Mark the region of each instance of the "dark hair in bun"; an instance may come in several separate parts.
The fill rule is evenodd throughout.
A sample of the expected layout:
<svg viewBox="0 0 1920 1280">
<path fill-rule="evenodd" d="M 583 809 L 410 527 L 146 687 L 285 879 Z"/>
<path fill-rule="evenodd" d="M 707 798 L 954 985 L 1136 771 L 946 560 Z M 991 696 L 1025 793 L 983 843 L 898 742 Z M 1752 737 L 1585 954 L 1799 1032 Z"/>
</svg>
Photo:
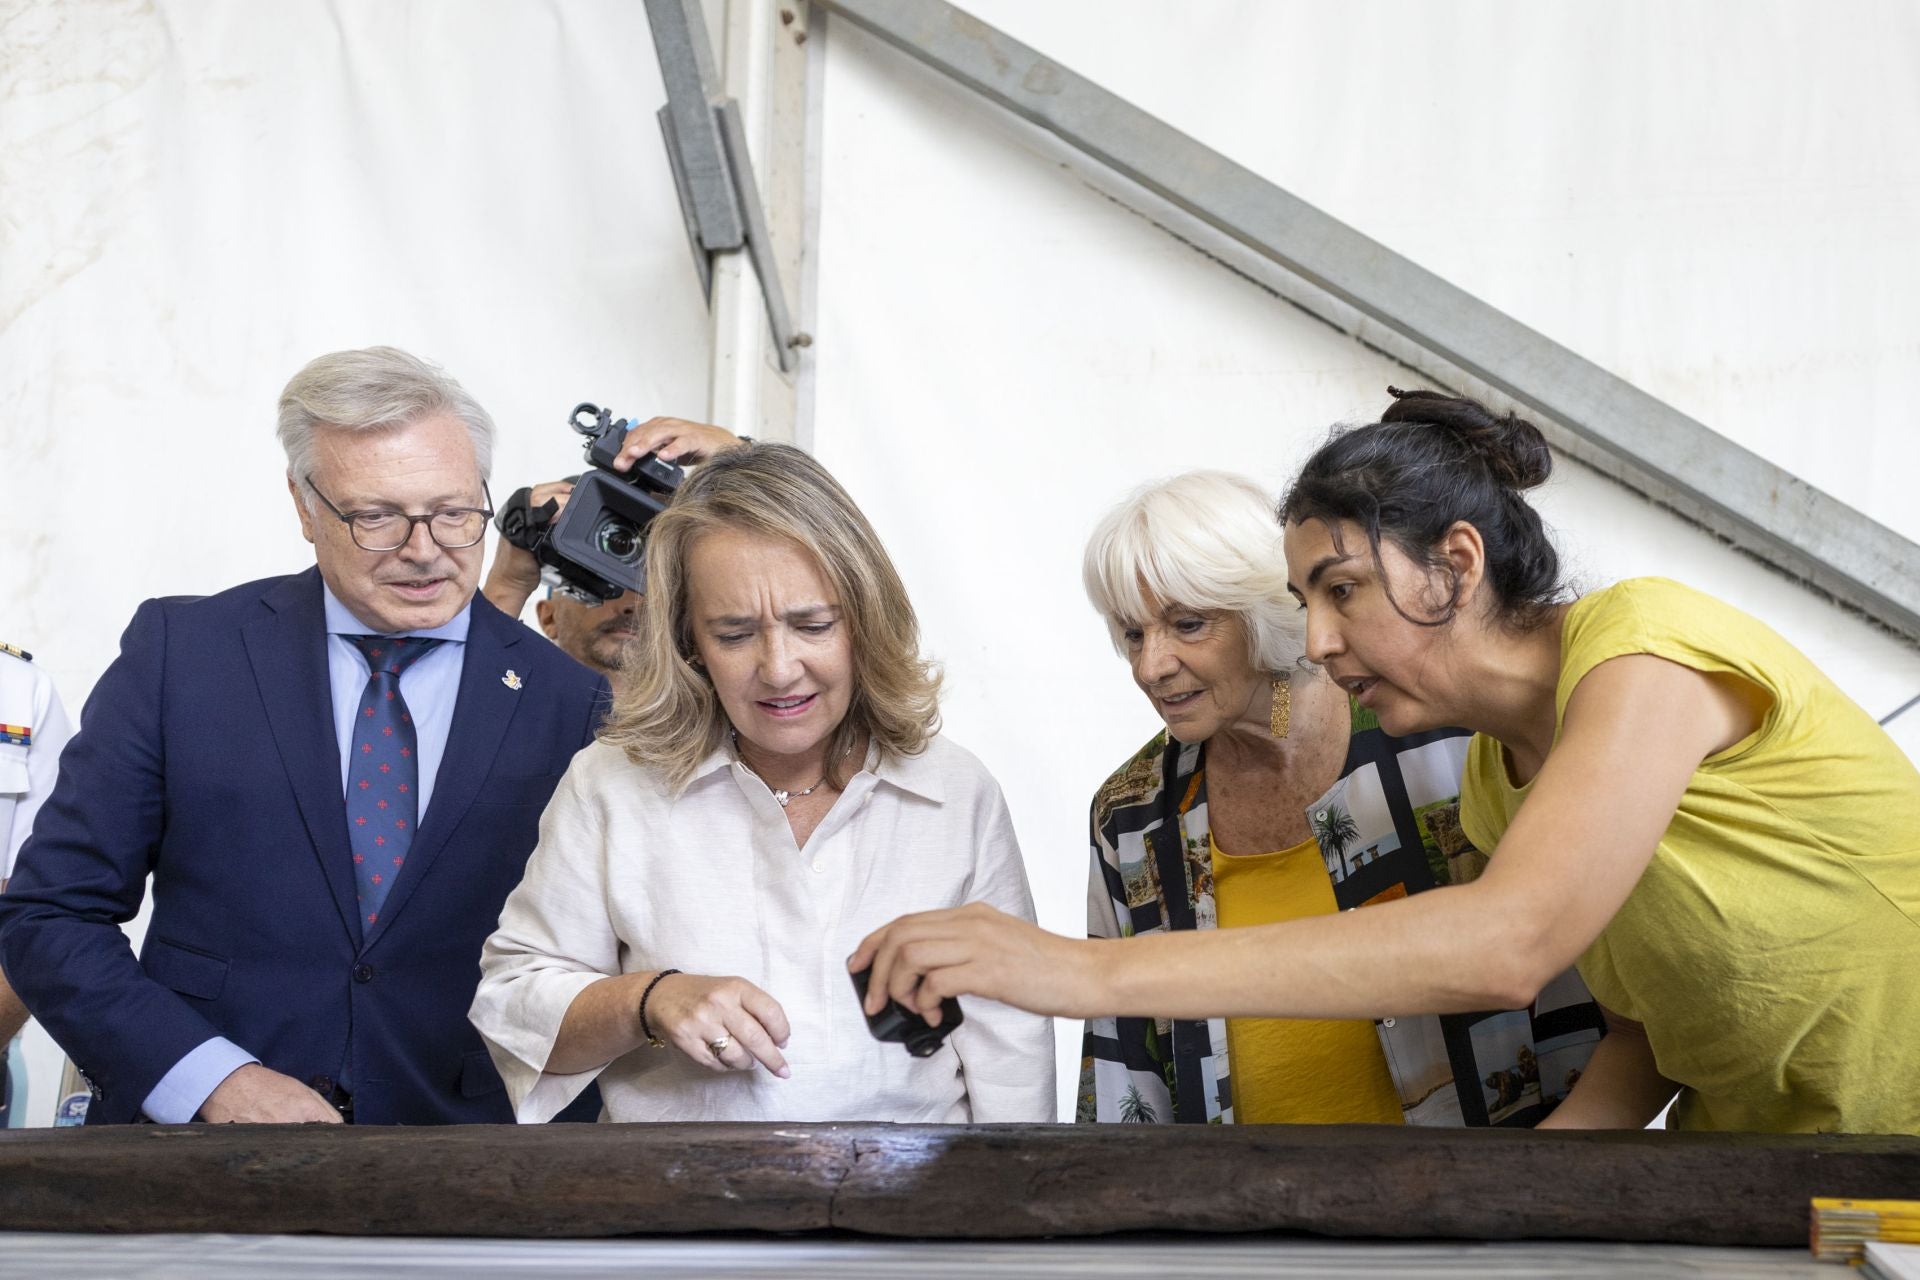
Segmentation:
<svg viewBox="0 0 1920 1280">
<path fill-rule="evenodd" d="M 1486 550 L 1486 579 L 1498 619 L 1521 630 L 1541 624 L 1562 595 L 1558 557 L 1539 517 L 1522 493 L 1549 478 L 1553 456 L 1537 427 L 1512 413 L 1500 417 L 1476 401 L 1429 390 L 1388 389 L 1395 399 L 1379 422 L 1339 432 L 1311 456 L 1284 498 L 1279 513 L 1283 525 L 1311 519 L 1354 522 L 1366 531 L 1378 567 L 1382 537 L 1389 539 L 1410 558 L 1445 576 L 1451 585 L 1446 603 L 1436 616 L 1415 619 L 1388 595 L 1400 615 L 1423 625 L 1441 625 L 1453 619 L 1460 602 L 1460 586 L 1451 566 L 1434 548 L 1449 527 L 1461 520 L 1476 527 Z"/>
</svg>

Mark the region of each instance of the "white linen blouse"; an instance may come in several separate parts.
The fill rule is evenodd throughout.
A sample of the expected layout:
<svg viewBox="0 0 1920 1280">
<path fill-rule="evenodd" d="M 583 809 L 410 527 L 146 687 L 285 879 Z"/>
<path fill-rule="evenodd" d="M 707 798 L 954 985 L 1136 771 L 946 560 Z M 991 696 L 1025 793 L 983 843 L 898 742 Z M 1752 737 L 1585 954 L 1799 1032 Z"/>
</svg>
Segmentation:
<svg viewBox="0 0 1920 1280">
<path fill-rule="evenodd" d="M 743 1121 L 1049 1122 L 1056 1119 L 1052 1021 L 989 1000 L 963 998 L 965 1021 L 933 1056 L 916 1060 L 901 1045 L 871 1038 L 844 962 L 864 935 L 902 914 L 980 902 L 1032 921 L 1034 908 L 1010 817 L 998 784 L 970 752 L 937 735 L 918 756 L 866 762 L 801 849 L 768 786 L 724 750 L 711 756 L 676 797 L 656 770 L 633 765 L 621 750 L 597 742 L 577 754 L 542 818 L 540 841 L 483 952 L 481 979 L 471 1011 L 522 1123 L 549 1121 L 598 1076 L 607 1119 L 618 1121 Z M 581 991 L 604 976 L 663 969 L 750 980 L 779 1002 L 790 1020 L 786 1081 L 763 1069 L 712 1073 L 673 1048 L 640 1047 L 597 1071 L 560 1075 L 543 1072 L 567 1009 Z"/>
</svg>

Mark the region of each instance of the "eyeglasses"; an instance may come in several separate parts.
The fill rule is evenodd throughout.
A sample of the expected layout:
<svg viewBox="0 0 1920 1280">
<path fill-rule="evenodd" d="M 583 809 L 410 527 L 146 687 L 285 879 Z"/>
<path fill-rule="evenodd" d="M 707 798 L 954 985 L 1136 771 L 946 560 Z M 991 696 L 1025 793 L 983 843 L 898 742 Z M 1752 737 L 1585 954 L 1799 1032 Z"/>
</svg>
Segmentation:
<svg viewBox="0 0 1920 1280">
<path fill-rule="evenodd" d="M 304 477 L 306 483 L 336 517 L 347 525 L 352 539 L 359 548 L 372 552 L 391 552 L 409 543 L 416 525 L 426 523 L 431 539 L 443 549 L 461 549 L 473 546 L 484 538 L 488 520 L 494 515 L 486 483 L 482 483 L 485 508 L 449 508 L 422 515 L 412 515 L 390 510 L 368 510 L 343 512 L 320 491 L 309 475 Z"/>
</svg>

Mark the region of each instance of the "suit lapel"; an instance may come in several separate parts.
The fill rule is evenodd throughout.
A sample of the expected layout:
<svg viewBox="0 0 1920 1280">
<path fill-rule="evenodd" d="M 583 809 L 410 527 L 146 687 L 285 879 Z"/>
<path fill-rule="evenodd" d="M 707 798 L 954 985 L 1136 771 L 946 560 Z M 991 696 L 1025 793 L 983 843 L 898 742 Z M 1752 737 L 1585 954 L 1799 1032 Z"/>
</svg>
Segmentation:
<svg viewBox="0 0 1920 1280">
<path fill-rule="evenodd" d="M 476 593 L 473 604 L 456 703 L 428 811 L 422 820 L 402 873 L 393 886 L 363 949 L 369 949 L 390 927 L 447 846 L 452 833 L 476 799 L 496 757 L 521 696 L 502 681 L 511 663 L 508 653 L 525 632 Z"/>
<path fill-rule="evenodd" d="M 358 939 L 358 919 L 340 779 L 340 760 L 331 702 L 325 619 L 317 569 L 282 580 L 261 599 L 272 612 L 242 626 L 243 641 L 264 705 L 268 723 L 325 880 L 331 890 L 344 927 Z"/>
</svg>

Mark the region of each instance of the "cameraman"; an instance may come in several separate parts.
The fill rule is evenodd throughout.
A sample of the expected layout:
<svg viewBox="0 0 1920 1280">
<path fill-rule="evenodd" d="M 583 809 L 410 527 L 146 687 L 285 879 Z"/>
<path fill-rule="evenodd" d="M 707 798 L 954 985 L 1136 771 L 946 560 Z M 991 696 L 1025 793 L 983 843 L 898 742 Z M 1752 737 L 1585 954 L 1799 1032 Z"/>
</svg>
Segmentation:
<svg viewBox="0 0 1920 1280">
<path fill-rule="evenodd" d="M 571 657 L 604 676 L 618 689 L 626 642 L 634 633 L 643 596 L 629 592 L 603 604 L 588 604 L 558 592 L 536 603 L 536 616 L 543 633 Z M 663 460 L 683 465 L 696 464 L 743 443 L 743 439 L 720 427 L 671 417 L 656 417 L 630 430 L 617 458 L 616 469 L 629 468 L 650 451 Z M 496 555 L 482 594 L 509 617 L 517 617 L 541 582 L 540 567 L 533 555 L 497 536 Z M 557 503 L 556 517 L 572 492 L 572 479 L 533 485 L 530 504 L 535 510 L 550 500 Z"/>
</svg>

